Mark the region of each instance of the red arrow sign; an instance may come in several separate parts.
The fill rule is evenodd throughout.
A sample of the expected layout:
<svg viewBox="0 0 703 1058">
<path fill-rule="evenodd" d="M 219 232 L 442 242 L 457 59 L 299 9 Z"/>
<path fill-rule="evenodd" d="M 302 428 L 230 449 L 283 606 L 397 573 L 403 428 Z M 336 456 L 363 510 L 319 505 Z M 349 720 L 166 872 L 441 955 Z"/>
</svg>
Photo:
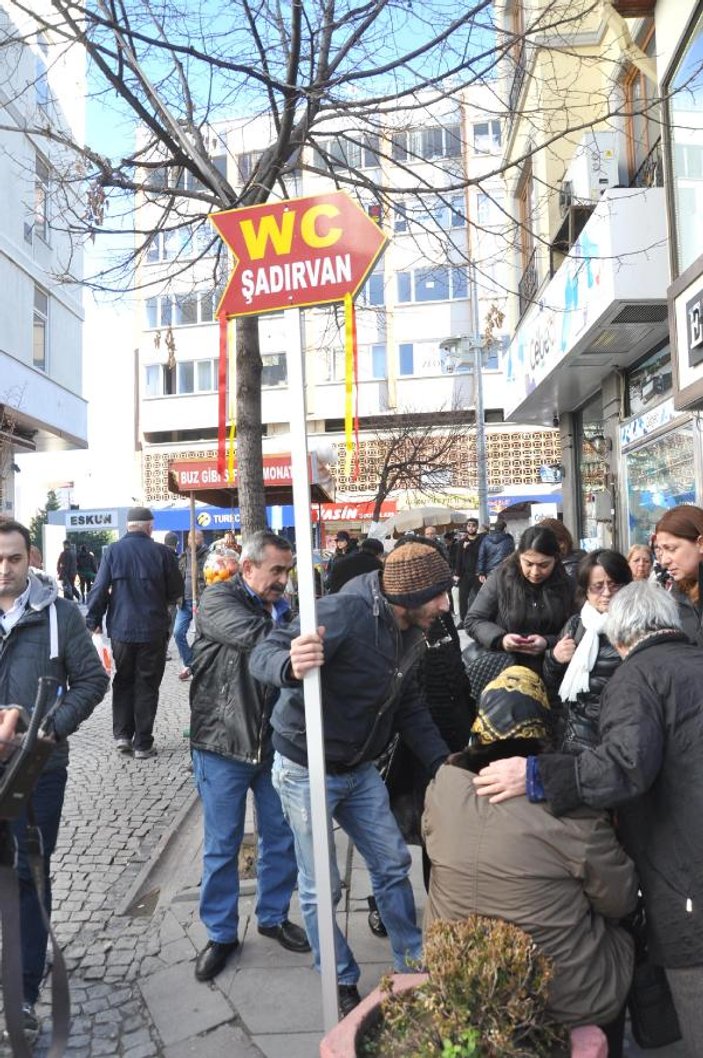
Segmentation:
<svg viewBox="0 0 703 1058">
<path fill-rule="evenodd" d="M 263 313 L 286 308 L 316 305 L 342 300 L 345 295 L 357 293 L 385 246 L 387 239 L 377 224 L 343 191 L 328 194 L 271 203 L 213 214 L 210 219 L 235 256 L 235 265 L 218 309 L 218 315 L 237 316 Z"/>
</svg>

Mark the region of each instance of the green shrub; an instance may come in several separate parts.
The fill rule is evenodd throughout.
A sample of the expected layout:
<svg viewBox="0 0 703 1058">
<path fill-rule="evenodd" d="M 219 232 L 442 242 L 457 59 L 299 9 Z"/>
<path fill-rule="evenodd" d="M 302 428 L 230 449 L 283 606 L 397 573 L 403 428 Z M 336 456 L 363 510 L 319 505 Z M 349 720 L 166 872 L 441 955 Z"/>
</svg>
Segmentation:
<svg viewBox="0 0 703 1058">
<path fill-rule="evenodd" d="M 435 922 L 428 931 L 424 950 L 429 982 L 406 992 L 394 995 L 390 976 L 381 981 L 383 996 L 380 1019 L 365 1032 L 357 1050 L 360 1058 L 536 1058 L 568 1054 L 568 1033 L 550 1020 L 545 1012 L 551 969 L 548 959 L 540 953 L 528 935 L 509 922 L 473 915 L 463 922 Z"/>
</svg>

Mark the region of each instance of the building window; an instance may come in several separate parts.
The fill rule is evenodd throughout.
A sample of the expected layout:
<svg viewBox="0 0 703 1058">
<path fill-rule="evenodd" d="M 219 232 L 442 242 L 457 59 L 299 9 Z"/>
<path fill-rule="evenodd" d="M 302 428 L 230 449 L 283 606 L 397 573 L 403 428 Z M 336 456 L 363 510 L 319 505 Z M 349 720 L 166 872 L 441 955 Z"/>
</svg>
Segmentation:
<svg viewBox="0 0 703 1058">
<path fill-rule="evenodd" d="M 353 129 L 346 133 L 319 140 L 316 152 L 316 165 L 323 170 L 340 168 L 351 169 L 378 168 L 380 164 L 379 156 L 380 140 L 378 134 L 357 132 Z"/>
<path fill-rule="evenodd" d="M 45 372 L 47 364 L 48 318 L 48 295 L 40 286 L 34 285 L 33 333 L 33 366 Z"/>
<path fill-rule="evenodd" d="M 465 268 L 455 267 L 438 266 L 420 269 L 411 272 L 397 272 L 398 303 L 404 303 L 462 299 L 467 297 L 467 274 Z"/>
<path fill-rule="evenodd" d="M 48 241 L 49 221 L 49 206 L 50 172 L 48 164 L 38 153 L 35 157 L 35 185 L 34 208 L 34 232 L 46 242 Z"/>
<path fill-rule="evenodd" d="M 660 111 L 657 102 L 657 87 L 637 68 L 632 66 L 627 69 L 623 80 L 627 151 L 628 176 L 631 184 L 650 186 L 661 184 L 659 145 L 661 137 Z M 644 49 L 649 58 L 656 60 L 655 36 L 652 31 Z M 656 150 L 656 159 L 651 157 Z"/>
<path fill-rule="evenodd" d="M 164 389 L 164 373 L 165 367 L 161 364 L 147 365 L 145 369 L 145 396 L 150 397 L 162 396 Z"/>
<path fill-rule="evenodd" d="M 344 348 L 340 345 L 323 347 L 322 351 L 324 358 L 324 380 L 328 382 L 334 382 L 343 381 L 345 376 L 345 353 Z"/>
<path fill-rule="evenodd" d="M 178 394 L 183 395 L 214 392 L 217 387 L 217 362 L 211 359 L 176 361 L 176 383 L 175 390 L 169 380 L 170 372 L 165 364 L 153 364 L 145 366 L 145 395 L 149 397 Z"/>
<path fill-rule="evenodd" d="M 173 326 L 191 326 L 213 322 L 216 308 L 222 294 L 223 287 L 214 291 L 182 293 L 163 295 L 145 300 L 146 327 L 150 329 Z"/>
<path fill-rule="evenodd" d="M 373 379 L 385 379 L 387 376 L 386 344 L 373 344 L 371 347 L 371 371 Z"/>
<path fill-rule="evenodd" d="M 449 230 L 466 226 L 464 195 L 460 194 L 451 194 L 446 196 L 434 195 L 423 196 L 421 200 L 404 202 L 396 206 L 394 214 L 394 232 L 399 233 L 407 232 L 414 224 L 417 228 Z"/>
<path fill-rule="evenodd" d="M 492 154 L 500 152 L 501 146 L 501 126 L 498 120 L 485 121 L 487 122 L 475 123 L 473 126 L 473 143 L 474 149 L 477 153 L 488 154 Z"/>
<path fill-rule="evenodd" d="M 672 371 L 670 347 L 667 343 L 628 371 L 626 376 L 627 398 L 627 410 L 629 415 L 639 415 L 671 393 L 672 387 Z"/>
<path fill-rule="evenodd" d="M 461 127 L 459 123 L 452 123 L 445 126 L 440 125 L 395 132 L 391 138 L 391 153 L 394 160 L 402 162 L 409 161 L 431 160 L 444 157 L 449 158 L 461 156 Z"/>
<path fill-rule="evenodd" d="M 536 216 L 534 197 L 534 184 L 531 164 L 529 163 L 524 167 L 517 192 L 517 210 L 519 226 L 520 252 L 520 278 L 518 286 L 519 310 L 521 317 L 532 303 L 538 286 L 536 263 L 536 249 L 533 229 L 535 224 Z"/>
<path fill-rule="evenodd" d="M 370 275 L 363 289 L 362 297 L 365 304 L 371 306 L 382 306 L 385 302 L 385 298 L 384 277 L 382 272 L 375 272 Z"/>
<path fill-rule="evenodd" d="M 262 353 L 262 386 L 273 387 L 287 386 L 287 361 L 285 352 L 277 353 Z"/>
<path fill-rule="evenodd" d="M 692 221 L 703 214 L 703 128 L 699 117 L 703 110 L 703 14 L 701 14 L 664 90 L 664 96 L 668 99 L 667 120 L 671 149 L 671 176 L 670 185 L 674 217 L 674 242 L 676 254 L 677 274 L 681 274 L 701 254 L 700 225 Z"/>
<path fill-rule="evenodd" d="M 399 356 L 398 362 L 399 366 L 399 374 L 402 376 L 412 376 L 414 373 L 414 347 L 412 343 L 401 343 L 398 350 Z"/>
</svg>

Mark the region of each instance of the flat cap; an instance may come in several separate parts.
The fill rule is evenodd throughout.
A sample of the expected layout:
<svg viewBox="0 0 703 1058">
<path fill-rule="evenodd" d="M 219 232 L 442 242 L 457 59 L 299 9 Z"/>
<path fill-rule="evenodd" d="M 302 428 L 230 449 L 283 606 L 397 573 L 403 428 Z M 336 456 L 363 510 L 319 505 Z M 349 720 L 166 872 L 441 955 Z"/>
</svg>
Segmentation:
<svg viewBox="0 0 703 1058">
<path fill-rule="evenodd" d="M 153 512 L 148 508 L 140 506 L 128 509 L 127 516 L 127 522 L 146 522 L 154 520 Z"/>
</svg>

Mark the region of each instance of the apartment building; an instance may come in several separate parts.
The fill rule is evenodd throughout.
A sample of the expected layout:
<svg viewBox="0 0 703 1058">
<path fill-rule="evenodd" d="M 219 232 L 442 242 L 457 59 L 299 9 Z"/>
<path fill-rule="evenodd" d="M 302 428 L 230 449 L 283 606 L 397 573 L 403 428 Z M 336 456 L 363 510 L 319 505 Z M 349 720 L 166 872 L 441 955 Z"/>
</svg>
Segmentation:
<svg viewBox="0 0 703 1058">
<path fill-rule="evenodd" d="M 358 474 L 347 474 L 342 457 L 335 467 L 337 496 L 355 502 L 374 495 L 386 433 L 399 413 L 440 430 L 458 424 L 454 457 L 445 475 L 435 475 L 437 498 L 473 507 L 476 500 L 476 464 L 472 365 L 441 348 L 445 338 L 471 336 L 475 329 L 470 262 L 475 264 L 476 314 L 482 331 L 488 318 L 505 309 L 507 282 L 500 265 L 506 258 L 506 223 L 502 174 L 502 124 L 496 110 L 494 89 L 485 85 L 465 97 L 451 97 L 385 116 L 361 133 L 350 119 L 330 118 L 288 185 L 289 196 L 304 196 L 327 192 L 351 169 L 363 177 L 353 192 L 362 207 L 389 233 L 389 244 L 357 300 L 359 445 Z M 193 233 L 184 228 L 158 233 L 141 268 L 143 328 L 139 344 L 139 434 L 142 441 L 143 493 L 150 502 L 168 501 L 167 466 L 173 459 L 215 455 L 218 329 L 213 316 L 225 276 L 215 276 L 206 256 L 174 278 L 173 262 L 198 253 L 212 237 L 208 228 Z M 343 451 L 344 393 L 343 315 L 335 304 L 304 311 L 303 330 L 309 441 L 311 449 Z M 505 334 L 499 323 L 484 353 L 483 388 L 489 459 L 489 484 L 497 492 L 507 483 L 531 485 L 538 480 L 538 466 L 555 461 L 559 439 L 552 426 L 527 430 L 503 424 L 503 391 L 499 360 Z M 288 451 L 288 397 L 285 332 L 282 314 L 270 313 L 258 319 L 264 369 L 262 403 L 265 454 Z M 245 183 L 272 135 L 267 117 L 219 124 L 212 134 L 212 157 L 235 186 Z M 140 205 L 140 229 L 148 229 L 150 210 L 156 217 L 157 205 L 146 195 Z M 374 191 L 381 187 L 409 187 L 407 194 L 387 195 Z"/>
<path fill-rule="evenodd" d="M 659 515 L 678 502 L 700 502 L 703 486 L 698 411 L 702 394 L 695 309 L 700 292 L 703 156 L 701 51 L 703 4 L 686 0 L 614 0 L 600 4 L 507 0 L 498 10 L 507 50 L 502 89 L 507 105 L 505 160 L 512 164 L 506 195 L 516 221 L 512 253 L 516 290 L 509 312 L 512 337 L 506 355 L 506 419 L 560 427 L 562 450 L 564 517 L 585 546 L 614 545 L 622 549 L 647 540 Z"/>
<path fill-rule="evenodd" d="M 51 133 L 64 132 L 77 142 L 84 143 L 85 61 L 80 49 L 66 47 L 49 33 L 35 32 L 32 18 L 23 19 L 16 8 L 0 4 L 0 23 L 4 37 L 0 57 L 0 180 L 3 190 L 3 207 L 0 211 L 0 510 L 13 511 L 15 456 L 27 452 L 87 447 L 87 405 L 81 395 L 83 310 L 81 290 L 76 284 L 56 279 L 70 275 L 78 281 L 82 275 L 81 249 L 73 244 L 66 226 L 67 204 L 77 192 L 75 178 L 66 181 L 66 158 Z M 41 0 L 35 9 L 51 6 Z"/>
</svg>

